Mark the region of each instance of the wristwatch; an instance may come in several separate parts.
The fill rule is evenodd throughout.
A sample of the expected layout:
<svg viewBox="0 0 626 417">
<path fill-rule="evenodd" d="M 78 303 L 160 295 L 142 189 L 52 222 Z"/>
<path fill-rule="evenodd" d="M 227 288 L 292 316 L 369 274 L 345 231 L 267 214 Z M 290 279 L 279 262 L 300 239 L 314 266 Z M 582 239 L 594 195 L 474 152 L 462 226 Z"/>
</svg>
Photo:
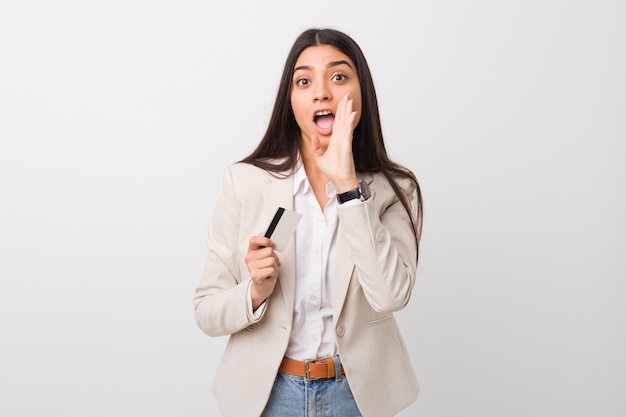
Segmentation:
<svg viewBox="0 0 626 417">
<path fill-rule="evenodd" d="M 356 188 L 343 193 L 337 194 L 338 203 L 342 204 L 346 202 L 354 199 L 358 199 L 364 201 L 370 198 L 371 194 L 369 187 L 366 181 L 361 180 Z"/>
</svg>

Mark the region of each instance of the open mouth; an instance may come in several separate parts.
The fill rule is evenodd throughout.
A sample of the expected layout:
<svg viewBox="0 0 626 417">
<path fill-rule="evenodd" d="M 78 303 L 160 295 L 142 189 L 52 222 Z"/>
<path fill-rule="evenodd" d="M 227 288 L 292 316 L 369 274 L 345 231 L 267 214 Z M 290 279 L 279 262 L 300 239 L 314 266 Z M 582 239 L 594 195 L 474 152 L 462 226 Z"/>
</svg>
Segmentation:
<svg viewBox="0 0 626 417">
<path fill-rule="evenodd" d="M 331 134 L 335 116 L 333 114 L 330 110 L 323 110 L 315 113 L 314 117 L 314 121 L 317 127 L 320 134 L 327 135 Z"/>
</svg>

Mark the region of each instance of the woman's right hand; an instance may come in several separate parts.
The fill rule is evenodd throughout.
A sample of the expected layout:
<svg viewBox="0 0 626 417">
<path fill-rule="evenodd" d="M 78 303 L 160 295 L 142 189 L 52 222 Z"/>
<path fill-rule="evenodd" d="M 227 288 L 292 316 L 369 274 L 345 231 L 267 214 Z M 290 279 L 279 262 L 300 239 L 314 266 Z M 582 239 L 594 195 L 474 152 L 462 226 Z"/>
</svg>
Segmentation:
<svg viewBox="0 0 626 417">
<path fill-rule="evenodd" d="M 245 258 L 245 263 L 249 271 L 252 282 L 250 290 L 253 310 L 257 308 L 271 295 L 274 290 L 277 279 L 280 261 L 277 255 L 274 251 L 274 245 L 269 238 L 264 237 L 262 234 L 250 237 L 248 251 Z"/>
</svg>

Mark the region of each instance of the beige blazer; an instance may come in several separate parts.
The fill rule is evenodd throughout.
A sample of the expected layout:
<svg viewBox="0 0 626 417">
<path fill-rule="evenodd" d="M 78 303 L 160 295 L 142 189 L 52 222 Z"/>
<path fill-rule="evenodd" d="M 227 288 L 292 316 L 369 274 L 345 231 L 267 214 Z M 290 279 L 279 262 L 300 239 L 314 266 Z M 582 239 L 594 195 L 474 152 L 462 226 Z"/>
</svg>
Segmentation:
<svg viewBox="0 0 626 417">
<path fill-rule="evenodd" d="M 222 192 L 215 207 L 206 238 L 208 250 L 204 272 L 194 297 L 195 319 L 200 328 L 210 336 L 230 335 L 213 386 L 220 410 L 226 417 L 257 417 L 263 412 L 290 337 L 294 304 L 295 256 L 294 238 L 284 252 L 278 252 L 281 263 L 277 285 L 259 322 L 253 322 L 246 312 L 246 296 L 250 277 L 244 261 L 251 235 L 264 232 L 277 207 L 293 209 L 293 177 L 280 179 L 254 166 L 239 163 L 228 167 L 224 174 Z M 358 175 L 370 184 L 372 197 L 362 204 L 337 207 L 338 227 L 332 289 L 336 342 L 346 375 L 357 404 L 364 417 L 390 417 L 417 399 L 419 387 L 393 314 L 408 303 L 415 280 L 416 266 L 416 248 L 409 217 L 383 174 Z M 406 181 L 401 183 L 411 198 L 415 191 Z"/>
</svg>

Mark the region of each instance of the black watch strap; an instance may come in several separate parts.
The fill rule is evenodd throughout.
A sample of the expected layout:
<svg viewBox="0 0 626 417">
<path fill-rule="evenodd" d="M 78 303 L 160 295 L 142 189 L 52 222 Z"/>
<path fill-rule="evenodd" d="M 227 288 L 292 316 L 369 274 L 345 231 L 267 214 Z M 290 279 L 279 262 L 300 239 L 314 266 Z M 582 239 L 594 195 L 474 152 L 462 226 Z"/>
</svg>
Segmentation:
<svg viewBox="0 0 626 417">
<path fill-rule="evenodd" d="M 370 198 L 371 194 L 369 186 L 365 181 L 361 180 L 357 186 L 357 187 L 353 189 L 343 193 L 337 194 L 338 203 L 342 204 L 346 202 L 351 200 L 358 199 L 364 201 Z"/>
<path fill-rule="evenodd" d="M 354 199 L 358 199 L 361 197 L 360 186 L 357 186 L 357 187 L 353 189 L 343 193 L 337 194 L 337 198 L 340 204 L 342 204 L 346 202 Z"/>
</svg>

